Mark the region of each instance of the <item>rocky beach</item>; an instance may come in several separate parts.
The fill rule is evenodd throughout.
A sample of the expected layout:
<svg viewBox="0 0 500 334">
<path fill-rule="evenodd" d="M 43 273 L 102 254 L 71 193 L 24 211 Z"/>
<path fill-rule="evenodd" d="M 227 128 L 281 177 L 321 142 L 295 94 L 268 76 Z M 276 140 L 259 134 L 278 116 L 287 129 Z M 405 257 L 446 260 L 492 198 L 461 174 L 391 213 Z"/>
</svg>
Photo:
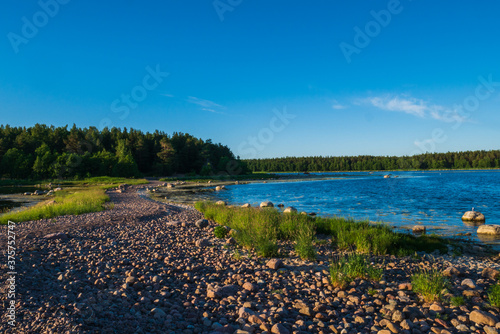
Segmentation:
<svg viewBox="0 0 500 334">
<path fill-rule="evenodd" d="M 215 222 L 200 220 L 204 217 L 189 205 L 161 203 L 146 198 L 138 192 L 147 186 L 131 186 L 124 191 L 108 191 L 112 204 L 106 211 L 16 224 L 15 294 L 16 312 L 15 327 L 11 326 L 7 317 L 8 268 L 3 260 L 1 266 L 1 294 L 2 312 L 0 328 L 1 333 L 273 333 L 381 333 L 480 333 L 495 334 L 500 330 L 499 309 L 488 306 L 488 289 L 499 280 L 500 259 L 481 255 L 478 247 L 463 255 L 418 254 L 411 257 L 380 256 L 369 258 L 373 265 L 384 270 L 382 280 L 374 282 L 358 279 L 342 290 L 331 285 L 329 269 L 330 261 L 343 255 L 333 250 L 327 239 L 317 245 L 318 261 L 304 261 L 295 255 L 291 246 L 289 256 L 281 259 L 260 258 L 251 252 L 237 247 L 231 240 L 214 238 Z M 419 270 L 439 270 L 449 279 L 449 286 L 441 302 L 426 302 L 412 289 L 411 276 Z M 4 255 L 7 248 L 7 226 L 1 226 L 0 246 Z M 463 306 L 450 302 L 452 296 L 463 296 Z"/>
</svg>

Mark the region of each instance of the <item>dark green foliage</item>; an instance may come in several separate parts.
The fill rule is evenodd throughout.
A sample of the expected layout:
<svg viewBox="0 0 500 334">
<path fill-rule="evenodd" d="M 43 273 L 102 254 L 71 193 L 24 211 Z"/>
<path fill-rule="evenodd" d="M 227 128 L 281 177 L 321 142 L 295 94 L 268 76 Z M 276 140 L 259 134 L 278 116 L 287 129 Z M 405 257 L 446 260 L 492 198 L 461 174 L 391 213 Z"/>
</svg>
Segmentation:
<svg viewBox="0 0 500 334">
<path fill-rule="evenodd" d="M 392 156 L 364 156 L 330 157 L 292 157 L 269 159 L 257 159 L 245 160 L 250 170 L 254 172 L 304 172 L 327 171 L 354 171 L 377 170 L 404 170 L 427 169 L 461 169 L 484 168 L 500 168 L 500 150 L 494 150 L 490 151 L 474 151 L 439 153 L 429 153 L 412 156 L 404 156 L 400 157 Z"/>
<path fill-rule="evenodd" d="M 489 290 L 488 291 L 488 298 L 490 302 L 491 305 L 495 307 L 500 307 L 500 283 L 498 283 L 496 284 L 491 286 Z"/>
<path fill-rule="evenodd" d="M 217 238 L 221 239 L 225 238 L 228 232 L 228 231 L 225 227 L 221 226 L 216 226 L 214 230 L 214 236 Z"/>
<path fill-rule="evenodd" d="M 244 174 L 248 172 L 246 165 L 236 158 L 229 148 L 220 144 L 213 144 L 210 140 L 204 141 L 188 134 L 176 133 L 170 136 L 162 132 L 146 133 L 132 129 L 105 128 L 100 131 L 96 128 L 58 127 L 37 124 L 29 128 L 0 126 L 0 177 L 32 179 L 72 178 L 79 179 L 96 176 L 138 177 L 142 174 L 149 175 L 168 175 L 176 173 L 203 173 L 208 176 Z"/>
</svg>

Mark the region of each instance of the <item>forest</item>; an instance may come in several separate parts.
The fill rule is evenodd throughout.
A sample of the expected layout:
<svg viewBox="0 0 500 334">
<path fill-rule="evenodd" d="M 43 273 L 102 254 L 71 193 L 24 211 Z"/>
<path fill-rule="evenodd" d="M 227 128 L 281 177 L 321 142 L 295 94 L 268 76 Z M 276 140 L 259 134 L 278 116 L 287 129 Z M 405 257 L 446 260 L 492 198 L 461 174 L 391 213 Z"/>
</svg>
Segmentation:
<svg viewBox="0 0 500 334">
<path fill-rule="evenodd" d="M 326 171 L 369 171 L 382 170 L 447 169 L 500 168 L 500 150 L 492 150 L 490 151 L 472 151 L 440 153 L 427 153 L 418 155 L 397 157 L 398 156 L 356 156 L 324 157 L 320 156 L 314 157 L 290 157 L 266 159 L 257 159 L 245 160 L 249 169 L 253 172 L 303 172 Z"/>
<path fill-rule="evenodd" d="M 245 163 L 236 158 L 229 148 L 221 144 L 214 144 L 210 139 L 205 141 L 183 133 L 175 133 L 171 136 L 157 130 L 152 134 L 133 129 L 105 128 L 99 131 L 96 127 L 78 128 L 74 125 L 70 130 L 68 126 L 58 127 L 37 124 L 32 127 L 14 127 L 0 125 L 0 177 L 18 179 L 75 179 L 98 176 L 138 177 L 152 175 L 159 176 L 176 174 L 221 175 L 243 174 L 248 172 Z"/>
</svg>

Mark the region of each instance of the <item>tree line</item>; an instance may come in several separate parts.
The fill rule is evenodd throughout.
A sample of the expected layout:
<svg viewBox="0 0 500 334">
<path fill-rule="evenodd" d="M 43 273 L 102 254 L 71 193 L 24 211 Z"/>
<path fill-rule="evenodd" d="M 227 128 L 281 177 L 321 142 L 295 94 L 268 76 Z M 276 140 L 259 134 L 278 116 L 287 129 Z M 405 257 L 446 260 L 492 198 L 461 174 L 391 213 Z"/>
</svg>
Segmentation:
<svg viewBox="0 0 500 334">
<path fill-rule="evenodd" d="M 197 174 L 201 175 L 224 174 L 241 174 L 247 172 L 246 164 L 234 156 L 228 147 L 221 144 L 215 144 L 209 139 L 205 141 L 187 134 L 177 132 L 170 136 L 158 130 L 152 133 L 132 129 L 106 128 L 99 130 L 95 127 L 79 128 L 75 125 L 69 130 L 68 126 L 58 127 L 37 124 L 32 127 L 14 127 L 0 125 L 0 177 L 22 179 L 82 178 L 97 176 L 139 177 L 145 175 Z"/>
<path fill-rule="evenodd" d="M 253 172 L 303 172 L 326 171 L 369 171 L 378 170 L 447 169 L 500 168 L 500 150 L 485 151 L 480 151 L 451 152 L 445 153 L 428 153 L 411 156 L 358 156 L 324 157 L 320 156 L 310 157 L 290 157 L 266 159 L 257 159 L 245 160 L 249 169 Z"/>
</svg>

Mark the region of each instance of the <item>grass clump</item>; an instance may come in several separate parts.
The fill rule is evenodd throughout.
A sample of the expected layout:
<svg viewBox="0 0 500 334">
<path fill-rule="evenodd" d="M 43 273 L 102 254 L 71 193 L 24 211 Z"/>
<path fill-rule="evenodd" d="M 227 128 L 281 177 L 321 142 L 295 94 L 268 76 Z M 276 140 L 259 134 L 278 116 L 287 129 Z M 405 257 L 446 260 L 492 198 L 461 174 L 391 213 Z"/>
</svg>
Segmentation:
<svg viewBox="0 0 500 334">
<path fill-rule="evenodd" d="M 454 296 L 450 298 L 450 304 L 453 306 L 457 307 L 462 306 L 466 304 L 465 298 L 462 296 Z"/>
<path fill-rule="evenodd" d="M 228 231 L 225 227 L 221 226 L 216 226 L 214 230 L 214 236 L 219 239 L 221 239 L 225 238 L 228 233 Z"/>
<path fill-rule="evenodd" d="M 366 256 L 359 254 L 351 254 L 346 257 L 342 257 L 337 261 L 332 263 L 330 267 L 330 273 L 332 285 L 335 287 L 344 288 L 357 278 L 367 279 L 376 281 L 381 279 L 383 273 L 383 269 L 378 269 L 369 264 Z"/>
<path fill-rule="evenodd" d="M 8 221 L 20 222 L 33 220 L 46 219 L 64 215 L 75 215 L 92 212 L 96 212 L 104 210 L 104 203 L 110 200 L 104 190 L 96 187 L 92 188 L 80 189 L 74 192 L 62 191 L 55 193 L 55 198 L 51 200 L 42 202 L 34 206 L 22 209 L 21 210 L 7 213 L 0 216 L 0 224 L 7 224 Z"/>
<path fill-rule="evenodd" d="M 491 305 L 495 307 L 500 307 L 500 283 L 498 283 L 496 284 L 491 286 L 488 292 L 488 298 L 490 302 Z"/>
<path fill-rule="evenodd" d="M 295 213 L 283 214 L 277 210 L 272 208 L 261 209 L 220 206 L 210 202 L 197 202 L 195 208 L 204 214 L 206 218 L 216 221 L 220 225 L 228 226 L 238 232 L 235 236 L 236 241 L 244 247 L 257 249 L 257 253 L 270 255 L 278 253 L 277 240 L 293 241 L 296 253 L 303 259 L 316 259 L 316 251 L 314 246 L 316 233 L 325 234 L 331 236 L 333 246 L 340 250 L 353 251 L 363 254 L 384 255 L 389 254 L 401 256 L 407 256 L 419 251 L 432 252 L 436 250 L 447 253 L 447 241 L 441 237 L 424 235 L 417 237 L 406 234 L 394 232 L 389 226 L 381 224 L 373 224 L 367 221 L 357 221 L 340 217 L 325 218 L 321 217 L 312 217 Z"/>
<path fill-rule="evenodd" d="M 442 299 L 442 294 L 443 290 L 447 288 L 449 284 L 448 280 L 444 276 L 443 274 L 437 271 L 422 271 L 417 273 L 412 276 L 412 282 L 413 290 L 417 293 L 421 295 L 426 302 L 430 302 L 437 301 Z"/>
</svg>

